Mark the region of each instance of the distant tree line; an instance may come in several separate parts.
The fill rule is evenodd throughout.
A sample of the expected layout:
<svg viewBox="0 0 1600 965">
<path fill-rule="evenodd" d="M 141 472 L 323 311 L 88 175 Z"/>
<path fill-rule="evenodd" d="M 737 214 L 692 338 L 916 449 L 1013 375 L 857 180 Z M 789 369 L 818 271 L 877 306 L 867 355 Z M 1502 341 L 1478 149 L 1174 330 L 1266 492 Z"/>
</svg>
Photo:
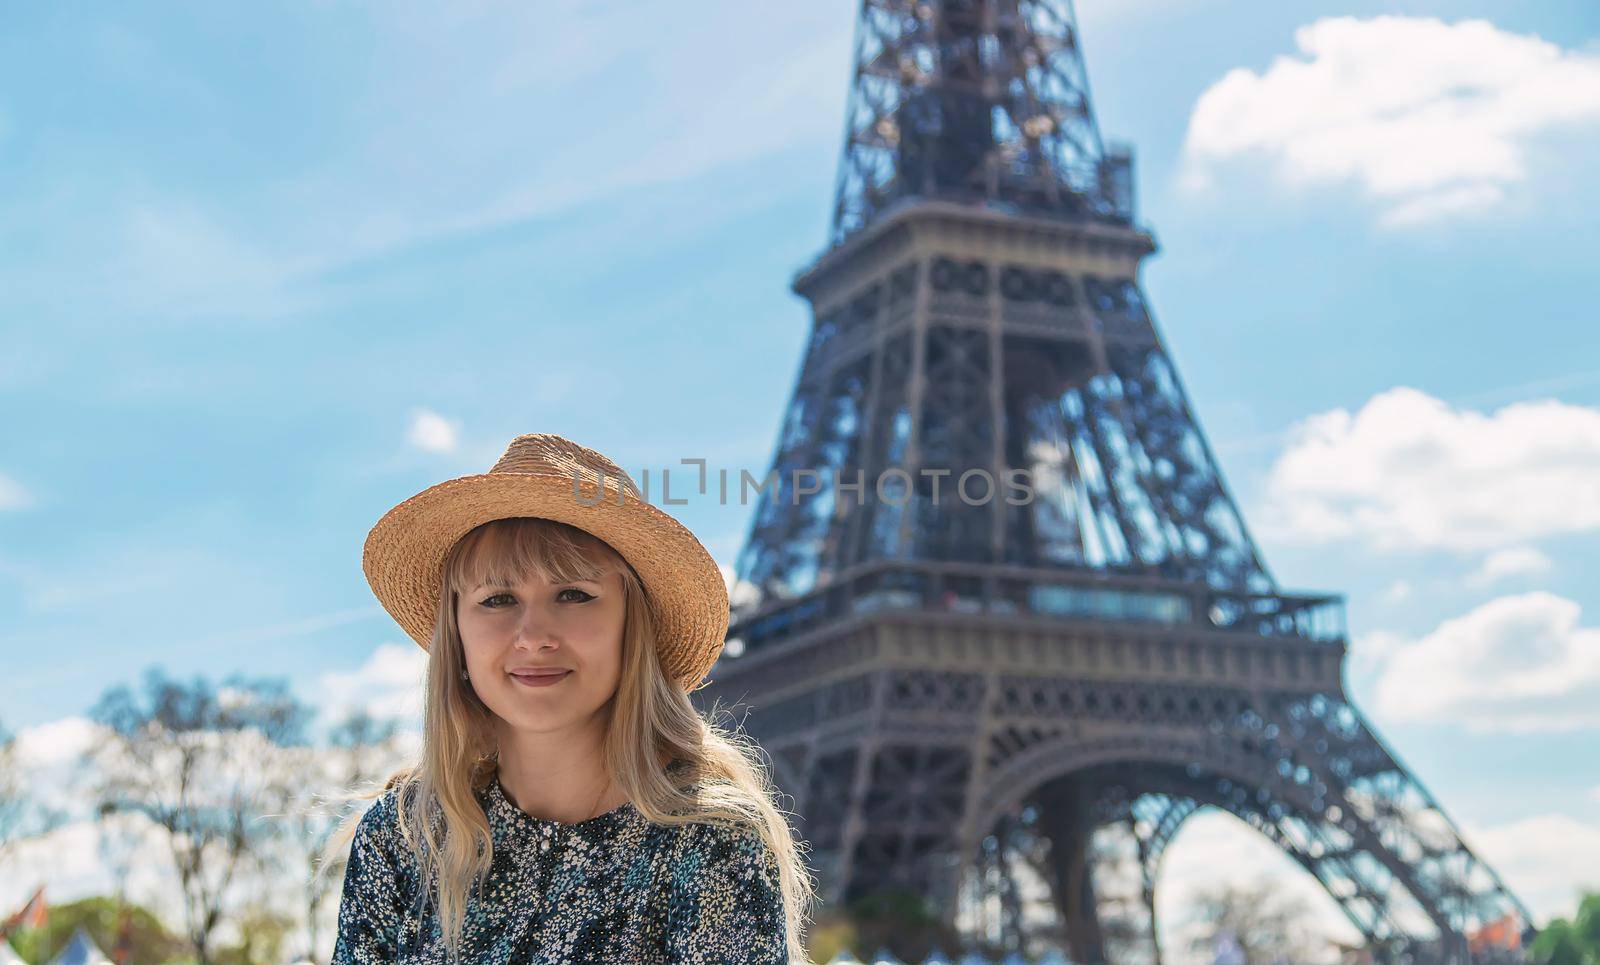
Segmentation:
<svg viewBox="0 0 1600 965">
<path fill-rule="evenodd" d="M 321 870 L 318 863 L 327 838 L 361 800 L 348 792 L 379 780 L 402 761 L 399 725 L 358 710 L 335 722 L 314 742 L 309 731 L 315 714 L 279 680 L 232 676 L 216 685 L 202 678 L 180 681 L 153 667 L 138 687 L 116 686 L 105 692 L 89 714 L 104 731 L 80 762 L 93 779 L 89 800 L 101 834 L 101 856 L 116 893 L 52 906 L 48 925 L 8 936 L 14 949 L 30 962 L 50 961 L 80 926 L 124 965 L 244 965 L 321 960 L 325 920 L 342 878 L 342 864 Z M 1191 954 L 1243 963 L 1295 961 L 1313 948 L 1325 953 L 1335 946 L 1315 928 L 1306 906 L 1266 886 L 1226 885 L 1199 895 L 1194 910 L 1199 929 L 1191 935 Z M 915 893 L 886 891 L 822 914 L 812 930 L 812 953 L 823 961 L 844 950 L 866 957 L 884 949 L 906 961 L 920 961 L 934 949 L 955 951 L 962 941 Z M 20 842 L 59 827 L 67 816 L 40 804 L 29 791 L 15 736 L 0 722 L 0 869 L 6 868 Z M 1572 919 L 1556 918 L 1542 928 L 1527 955 L 1536 965 L 1600 965 L 1600 893 L 1586 894 Z M 155 914 L 131 901 L 127 882 L 151 840 L 160 841 L 181 911 L 174 934 Z M 1140 927 L 1111 915 L 1106 939 L 1134 942 Z M 973 949 L 998 955 L 1015 949 Z"/>
<path fill-rule="evenodd" d="M 89 804 L 100 833 L 100 857 L 117 893 L 50 908 L 49 926 L 10 937 L 13 947 L 28 961 L 48 961 L 81 925 L 119 962 L 237 965 L 325 959 L 323 919 L 342 878 L 342 865 L 317 874 L 321 849 L 344 816 L 367 803 L 350 793 L 399 765 L 399 725 L 358 710 L 335 722 L 317 742 L 310 737 L 314 710 L 296 698 L 283 680 L 232 676 L 217 684 L 200 677 L 179 681 L 152 667 L 137 688 L 119 684 L 105 692 L 88 715 L 104 732 L 79 761 L 92 780 Z M 13 736 L 0 725 L 0 867 L 21 840 L 50 830 L 64 817 L 33 806 Z M 177 936 L 169 934 L 153 914 L 129 901 L 128 882 L 152 840 L 161 842 L 180 913 Z M 298 899 L 285 906 L 286 889 L 293 889 Z"/>
</svg>

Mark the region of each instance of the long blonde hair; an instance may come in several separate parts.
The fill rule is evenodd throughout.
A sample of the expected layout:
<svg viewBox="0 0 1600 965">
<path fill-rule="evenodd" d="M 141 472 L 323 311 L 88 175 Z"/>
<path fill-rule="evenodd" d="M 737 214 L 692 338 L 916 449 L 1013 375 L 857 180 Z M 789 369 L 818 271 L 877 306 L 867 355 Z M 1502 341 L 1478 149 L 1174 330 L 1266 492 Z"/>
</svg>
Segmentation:
<svg viewBox="0 0 1600 965">
<path fill-rule="evenodd" d="M 484 582 L 515 585 L 534 572 L 555 583 L 597 579 L 612 568 L 620 574 L 625 596 L 620 677 L 603 746 L 604 767 L 635 808 L 649 820 L 666 826 L 696 823 L 756 829 L 778 860 L 790 961 L 807 962 L 803 941 L 815 898 L 815 882 L 802 857 L 807 847 L 794 837 L 769 775 L 764 752 L 715 707 L 703 718 L 686 693 L 667 679 L 657 659 L 654 628 L 644 587 L 626 560 L 604 541 L 577 527 L 545 518 L 517 517 L 486 522 L 460 538 L 445 559 L 441 593 L 428 655 L 422 751 L 418 761 L 394 773 L 381 787 L 355 797 L 373 798 L 398 785 L 398 824 L 424 883 L 437 881 L 436 899 L 444 942 L 452 959 L 457 957 L 469 892 L 485 882 L 492 862 L 492 841 L 486 816 L 474 793 L 493 776 L 497 762 L 493 713 L 461 677 L 465 657 L 455 613 L 458 593 Z M 349 815 L 324 848 L 322 868 L 342 857 L 362 814 Z M 665 765 L 682 762 L 682 777 L 670 778 Z"/>
</svg>

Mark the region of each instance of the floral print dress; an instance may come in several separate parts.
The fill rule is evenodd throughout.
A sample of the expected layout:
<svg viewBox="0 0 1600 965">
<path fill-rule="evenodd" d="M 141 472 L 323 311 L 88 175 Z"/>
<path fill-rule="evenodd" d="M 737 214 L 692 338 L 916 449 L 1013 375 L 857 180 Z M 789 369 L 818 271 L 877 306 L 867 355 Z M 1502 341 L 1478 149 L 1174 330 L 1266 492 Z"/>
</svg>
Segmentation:
<svg viewBox="0 0 1600 965">
<path fill-rule="evenodd" d="M 572 825 L 532 817 L 513 805 L 495 776 L 476 794 L 487 816 L 494 846 L 491 870 L 484 888 L 469 895 L 460 948 L 462 963 L 787 963 L 785 919 L 775 857 L 755 829 L 731 829 L 696 823 L 675 827 L 653 824 L 631 804 Z M 333 965 L 448 962 L 434 900 L 419 887 L 417 870 L 396 824 L 399 786 L 388 789 L 361 818 L 353 839 L 341 897 Z"/>
</svg>

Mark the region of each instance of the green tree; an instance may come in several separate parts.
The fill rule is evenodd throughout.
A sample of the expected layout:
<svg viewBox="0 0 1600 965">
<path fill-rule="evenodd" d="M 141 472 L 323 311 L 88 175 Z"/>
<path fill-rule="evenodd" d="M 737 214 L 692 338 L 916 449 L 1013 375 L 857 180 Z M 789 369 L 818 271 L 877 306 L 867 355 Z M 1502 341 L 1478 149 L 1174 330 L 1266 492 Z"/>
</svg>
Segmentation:
<svg viewBox="0 0 1600 965">
<path fill-rule="evenodd" d="M 241 940 L 236 946 L 219 949 L 214 958 L 217 965 L 277 965 L 289 959 L 284 951 L 293 922 L 290 917 L 263 907 L 257 907 L 245 910 L 237 920 Z"/>
<path fill-rule="evenodd" d="M 1573 919 L 1555 918 L 1540 930 L 1530 949 L 1533 961 L 1539 965 L 1600 965 L 1600 892 L 1590 892 L 1584 896 Z"/>
<path fill-rule="evenodd" d="M 71 903 L 51 906 L 46 926 L 23 931 L 13 937 L 13 946 L 21 958 L 31 962 L 49 962 L 62 951 L 81 925 L 101 949 L 110 953 L 121 941 L 131 954 L 125 965 L 163 965 L 185 954 L 187 942 L 168 932 L 154 914 L 142 907 L 121 902 L 111 897 L 89 897 Z"/>
<path fill-rule="evenodd" d="M 830 920 L 825 925 L 849 924 L 835 936 L 848 941 L 855 955 L 864 959 L 885 948 L 902 961 L 919 962 L 928 957 L 937 945 L 947 953 L 961 945 L 960 937 L 953 929 L 943 923 L 920 893 L 912 889 L 887 888 L 862 896 L 850 905 L 844 917 Z"/>
</svg>

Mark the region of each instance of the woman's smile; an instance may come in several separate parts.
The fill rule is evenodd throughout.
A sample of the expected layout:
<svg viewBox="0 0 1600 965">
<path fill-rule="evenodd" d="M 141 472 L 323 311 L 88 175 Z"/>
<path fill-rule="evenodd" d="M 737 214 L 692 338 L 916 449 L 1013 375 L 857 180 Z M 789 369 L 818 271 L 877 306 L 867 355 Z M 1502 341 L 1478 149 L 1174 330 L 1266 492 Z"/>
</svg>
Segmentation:
<svg viewBox="0 0 1600 965">
<path fill-rule="evenodd" d="M 571 675 L 572 671 L 568 670 L 561 670 L 553 672 L 542 671 L 536 672 L 521 672 L 513 671 L 510 675 L 516 682 L 524 686 L 532 688 L 550 687 L 564 681 Z"/>
</svg>

